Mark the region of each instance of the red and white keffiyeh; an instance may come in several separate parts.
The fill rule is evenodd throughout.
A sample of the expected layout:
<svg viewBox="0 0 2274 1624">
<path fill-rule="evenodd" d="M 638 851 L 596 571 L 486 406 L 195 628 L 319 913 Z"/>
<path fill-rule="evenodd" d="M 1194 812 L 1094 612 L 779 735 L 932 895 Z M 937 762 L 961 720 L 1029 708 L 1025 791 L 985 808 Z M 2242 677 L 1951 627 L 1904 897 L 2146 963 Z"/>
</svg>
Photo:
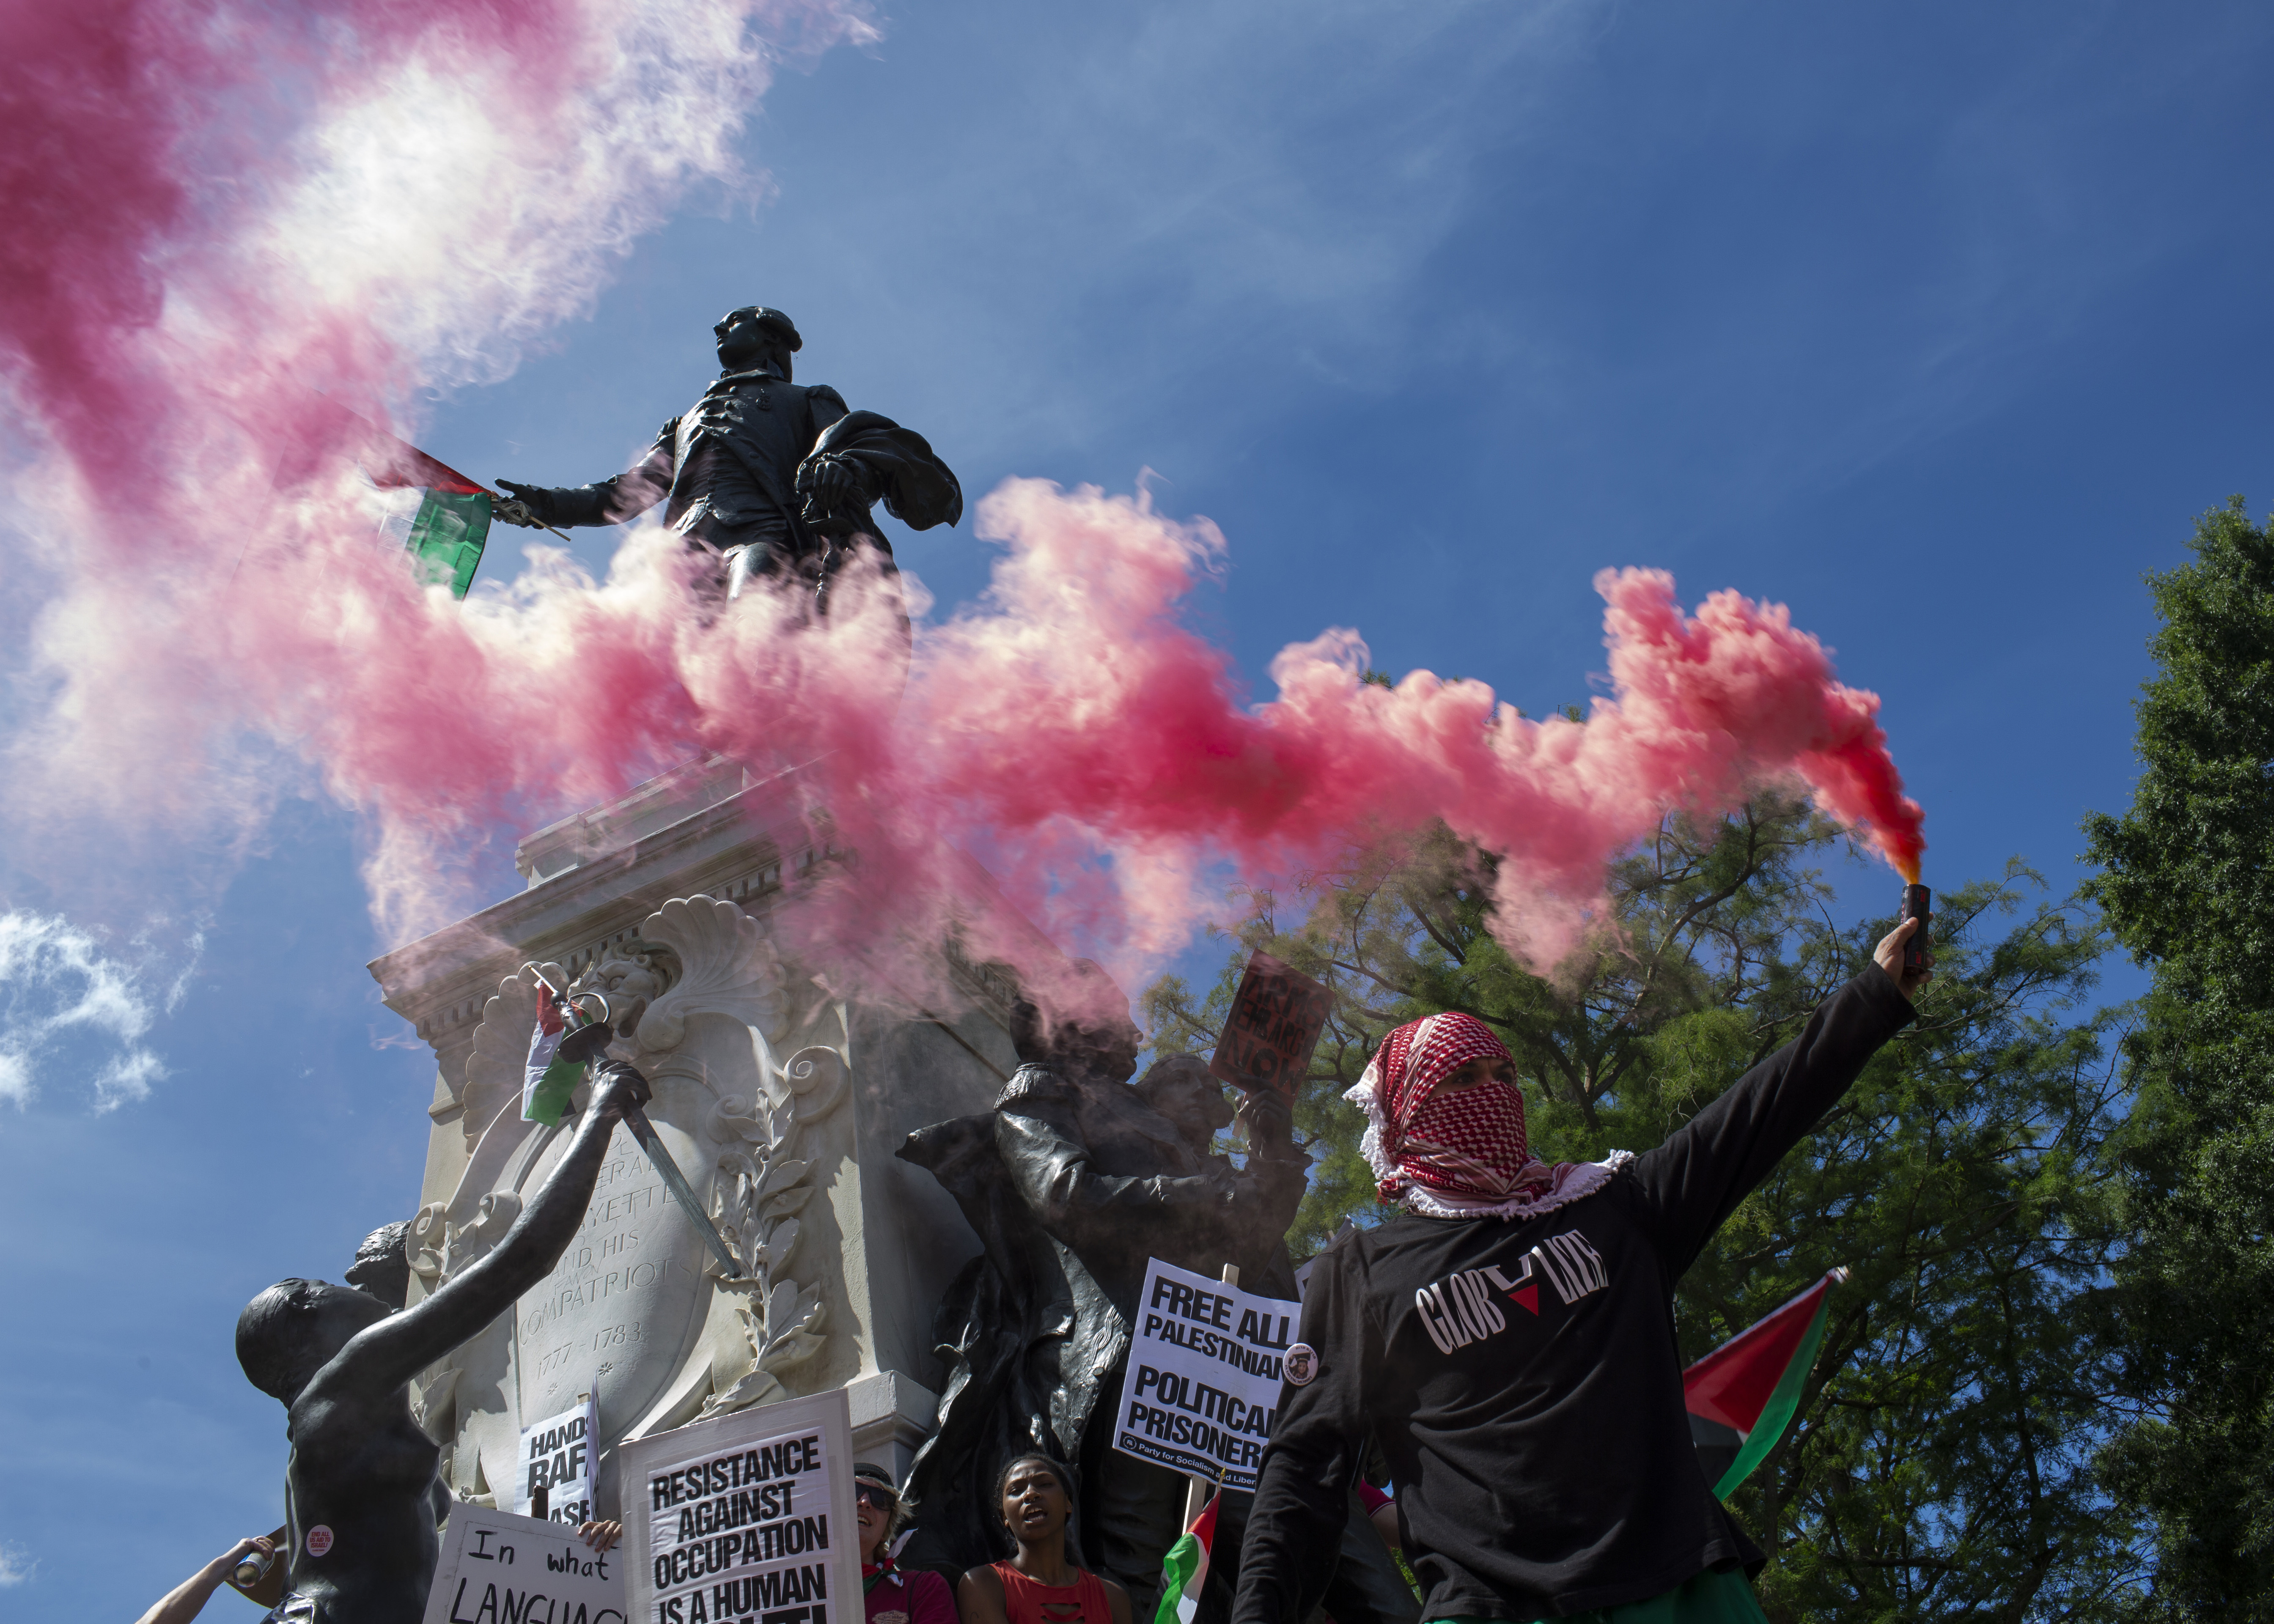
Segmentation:
<svg viewBox="0 0 2274 1624">
<path fill-rule="evenodd" d="M 1380 1179 L 1379 1194 L 1427 1215 L 1533 1217 L 1593 1192 L 1630 1155 L 1616 1152 L 1605 1163 L 1545 1163 L 1528 1152 L 1522 1094 L 1514 1083 L 1494 1078 L 1459 1091 L 1441 1093 L 1437 1086 L 1472 1060 L 1511 1060 L 1506 1047 L 1485 1023 L 1461 1012 L 1446 1012 L 1401 1026 L 1385 1037 L 1359 1084 L 1344 1096 L 1366 1111 L 1370 1124 L 1360 1147 Z"/>
</svg>

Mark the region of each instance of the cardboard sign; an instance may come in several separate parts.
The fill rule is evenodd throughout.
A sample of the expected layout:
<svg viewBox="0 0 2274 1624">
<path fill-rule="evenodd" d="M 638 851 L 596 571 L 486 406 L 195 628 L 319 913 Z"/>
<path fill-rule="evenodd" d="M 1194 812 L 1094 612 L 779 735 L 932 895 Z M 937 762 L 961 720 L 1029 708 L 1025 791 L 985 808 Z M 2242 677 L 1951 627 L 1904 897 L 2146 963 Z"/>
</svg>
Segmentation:
<svg viewBox="0 0 2274 1624">
<path fill-rule="evenodd" d="M 1299 1304 L 1253 1295 L 1154 1259 L 1149 1261 L 1130 1348 L 1113 1440 L 1115 1449 L 1238 1490 L 1254 1491 L 1261 1454 L 1274 1424 L 1284 1376 L 1283 1360 L 1299 1321 Z"/>
<path fill-rule="evenodd" d="M 848 1400 L 842 1389 L 719 1417 L 620 1446 L 631 1624 L 860 1624 L 865 1614 L 853 1485 Z"/>
<path fill-rule="evenodd" d="M 1300 1086 L 1333 1002 L 1328 988 L 1267 953 L 1253 952 L 1235 996 L 1210 1063 L 1211 1073 L 1242 1089 L 1269 1089 L 1291 1095 Z"/>
<path fill-rule="evenodd" d="M 622 1549 L 597 1553 L 569 1527 L 462 1503 L 452 1507 L 421 1624 L 501 1624 L 505 1620 L 546 1620 L 549 1624 L 627 1624 L 627 1569 Z"/>
<path fill-rule="evenodd" d="M 575 1527 L 592 1519 L 593 1483 L 596 1468 L 596 1405 L 588 1398 L 578 1406 L 522 1429 L 514 1510 L 523 1515 L 531 1515 L 534 1491 L 542 1485 L 549 1496 L 546 1520 Z"/>
</svg>

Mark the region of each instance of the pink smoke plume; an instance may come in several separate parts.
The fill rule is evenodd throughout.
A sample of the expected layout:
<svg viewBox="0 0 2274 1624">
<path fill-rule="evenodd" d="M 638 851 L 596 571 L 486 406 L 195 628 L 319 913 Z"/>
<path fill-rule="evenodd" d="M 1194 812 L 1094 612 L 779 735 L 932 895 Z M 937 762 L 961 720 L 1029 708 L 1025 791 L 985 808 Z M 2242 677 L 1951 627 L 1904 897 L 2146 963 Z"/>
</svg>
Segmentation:
<svg viewBox="0 0 2274 1624">
<path fill-rule="evenodd" d="M 894 756 L 863 764 L 866 782 L 895 781 L 924 822 L 1046 863 L 995 865 L 1030 910 L 1107 921 L 1141 953 L 1171 951 L 1185 940 L 1213 871 L 1258 880 L 1325 862 L 1368 832 L 1417 831 L 1436 818 L 1502 856 L 1497 931 L 1534 963 L 1561 955 L 1600 895 L 1607 862 L 1650 831 L 1667 808 L 1724 810 L 1765 783 L 1800 778 L 1826 809 L 1900 861 L 1921 850 L 1919 807 L 1903 795 L 1871 695 L 1839 684 L 1826 650 L 1781 609 L 1721 591 L 1686 618 L 1663 571 L 1601 571 L 1613 692 L 1585 721 L 1526 719 L 1482 685 L 1415 672 L 1392 689 L 1362 682 L 1367 654 L 1355 633 L 1339 630 L 1283 650 L 1271 667 L 1279 698 L 1252 709 L 1242 703 L 1223 652 L 1178 624 L 1175 605 L 1225 545 L 1211 525 L 1178 525 L 1134 500 L 1028 481 L 1008 484 L 981 504 L 979 532 L 1009 544 L 987 602 L 928 640 Z"/>
<path fill-rule="evenodd" d="M 977 530 L 1004 548 L 985 598 L 921 634 L 903 701 L 893 621 L 880 593 L 852 578 L 825 632 L 796 629 L 787 602 L 695 613 L 689 555 L 658 525 L 636 529 L 601 583 L 542 547 L 519 576 L 456 605 L 373 540 L 365 492 L 346 462 L 356 411 L 376 417 L 409 386 L 501 371 L 516 342 L 587 300 L 614 252 L 690 179 L 733 172 L 725 136 L 765 81 L 749 24 L 822 47 L 869 28 L 855 5 L 748 6 L 727 0 L 522 0 L 478 5 L 349 0 L 296 11 L 111 4 L 17 10 L 0 37 L 0 195 L 12 228 L 0 257 L 0 348 L 39 448 L 33 526 L 55 583 L 33 645 L 55 705 L 18 743 L 19 792 L 49 809 L 94 805 L 168 841 L 252 830 L 297 770 L 368 818 L 374 914 L 398 938 L 467 910 L 467 854 L 486 838 L 617 794 L 649 773 L 709 749 L 765 768 L 802 763 L 797 791 L 858 862 L 807 909 L 809 945 L 869 965 L 968 911 L 968 853 L 986 860 L 1011 901 L 1047 930 L 1128 975 L 1182 945 L 1235 881 L 1259 883 L 1331 860 L 1353 841 L 1445 822 L 1502 856 L 1497 929 L 1537 963 L 1568 946 L 1600 894 L 1606 866 L 1673 805 L 1714 812 L 1766 782 L 1802 780 L 1829 811 L 1915 868 L 1920 810 L 1902 795 L 1871 695 L 1841 686 L 1823 648 L 1775 608 L 1723 591 L 1685 617 L 1661 572 L 1604 572 L 1612 693 L 1585 722 L 1523 718 L 1482 684 L 1413 673 L 1393 689 L 1363 684 L 1364 645 L 1343 630 L 1281 652 L 1274 701 L 1249 704 L 1224 652 L 1180 622 L 1180 602 L 1225 549 L 1214 526 L 1156 515 L 1147 500 L 1013 480 L 979 505 Z M 529 200 L 467 231 L 472 198 Z M 1018 958 L 1015 930 L 978 944 Z"/>
<path fill-rule="evenodd" d="M 877 37 L 863 0 L 93 0 L 5 10 L 0 34 L 0 370 L 22 432 L 6 435 L 16 474 L 19 581 L 49 585 L 26 655 L 56 703 L 13 741 L 17 811 L 40 833 L 90 803 L 122 812 L 115 838 L 235 840 L 315 767 L 338 796 L 376 811 L 381 851 L 398 847 L 401 798 L 365 788 L 401 770 L 446 811 L 433 826 L 465 838 L 516 786 L 447 777 L 480 763 L 449 753 L 449 704 L 465 672 L 380 656 L 362 713 L 343 717 L 323 703 L 329 675 L 398 634 L 418 647 L 342 452 L 415 387 L 503 375 L 525 340 L 587 306 L 619 255 L 697 181 L 741 185 L 735 140 L 776 63 Z M 554 716 L 545 770 L 520 781 L 572 796 L 606 793 L 639 768 L 620 744 L 596 756 Z M 531 681 L 559 650 L 488 649 Z M 445 748 L 418 767 L 418 735 L 431 729 Z M 649 754 L 664 763 L 681 741 L 666 731 Z"/>
</svg>

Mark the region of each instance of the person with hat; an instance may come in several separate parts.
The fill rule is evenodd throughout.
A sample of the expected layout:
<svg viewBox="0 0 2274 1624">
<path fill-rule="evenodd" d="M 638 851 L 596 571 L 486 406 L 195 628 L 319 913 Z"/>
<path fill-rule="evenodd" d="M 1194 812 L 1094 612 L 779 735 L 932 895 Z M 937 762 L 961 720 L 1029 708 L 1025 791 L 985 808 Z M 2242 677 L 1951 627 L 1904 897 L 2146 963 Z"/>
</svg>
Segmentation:
<svg viewBox="0 0 2274 1624">
<path fill-rule="evenodd" d="M 756 304 L 729 312 L 712 327 L 721 372 L 691 410 L 666 422 L 640 461 L 623 474 L 585 486 L 558 489 L 500 478 L 514 500 L 500 505 L 497 516 L 523 525 L 594 526 L 625 523 L 664 500 L 666 519 L 689 543 L 720 560 L 729 598 L 765 585 L 812 591 L 825 613 L 830 579 L 856 556 L 865 557 L 888 583 L 896 574 L 890 548 L 870 514 L 880 498 L 892 515 L 917 530 L 960 519 L 963 498 L 955 477 L 922 436 L 874 412 L 852 411 L 834 387 L 794 382 L 792 358 L 803 343 L 788 315 Z"/>
<path fill-rule="evenodd" d="M 892 1547 L 904 1519 L 900 1492 L 885 1469 L 869 1462 L 855 1462 L 853 1474 L 867 1624 L 960 1624 L 957 1608 L 944 1575 L 924 1568 L 905 1573 L 894 1565 Z"/>
<path fill-rule="evenodd" d="M 1583 1617 L 1609 1624 L 1761 1624 L 1748 1577 L 1764 1560 L 1712 1495 L 1690 1439 L 1672 1313 L 1675 1287 L 1717 1229 L 1843 1095 L 1877 1050 L 1913 1019 L 1912 997 L 1931 972 L 1904 966 L 1902 947 L 1918 923 L 1906 920 L 1878 944 L 1871 963 L 1820 1005 L 1796 1038 L 1762 1061 L 1653 1150 L 1593 1163 L 1547 1163 L 1531 1152 L 1513 1059 L 1488 1026 L 1459 1011 L 1434 1015 L 1391 1031 L 1349 1096 L 1368 1119 L 1362 1147 L 1396 1215 L 1338 1237 L 1313 1267 L 1280 1409 L 1247 1525 L 1232 1624 L 1300 1624 L 1318 1601 L 1369 1434 L 1389 1462 L 1405 1560 L 1424 1591 L 1424 1624 Z"/>
</svg>

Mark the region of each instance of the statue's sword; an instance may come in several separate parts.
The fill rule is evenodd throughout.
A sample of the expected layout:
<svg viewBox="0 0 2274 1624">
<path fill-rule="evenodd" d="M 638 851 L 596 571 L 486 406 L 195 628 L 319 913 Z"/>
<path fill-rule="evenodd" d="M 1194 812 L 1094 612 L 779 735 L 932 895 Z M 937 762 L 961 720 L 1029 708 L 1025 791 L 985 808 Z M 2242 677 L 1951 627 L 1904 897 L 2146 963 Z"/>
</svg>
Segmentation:
<svg viewBox="0 0 2274 1624">
<path fill-rule="evenodd" d="M 731 1281 L 743 1277 L 743 1270 L 657 1134 L 643 1109 L 630 1106 L 623 1111 L 623 1122 L 651 1161 L 670 1197 L 694 1224 Z M 570 1028 L 556 1054 L 572 1064 L 587 1061 L 614 1040 L 606 996 L 590 992 L 562 999 L 561 1008 Z M 601 1012 L 596 1017 L 586 1014 L 577 1004 L 586 999 L 598 1001 Z M 526 966 L 541 980 L 546 979 L 531 966 Z"/>
<path fill-rule="evenodd" d="M 624 1110 L 623 1120 L 656 1169 L 670 1195 L 691 1220 L 725 1270 L 727 1280 L 740 1279 L 743 1271 L 659 1138 L 642 1109 L 635 1107 Z"/>
</svg>

